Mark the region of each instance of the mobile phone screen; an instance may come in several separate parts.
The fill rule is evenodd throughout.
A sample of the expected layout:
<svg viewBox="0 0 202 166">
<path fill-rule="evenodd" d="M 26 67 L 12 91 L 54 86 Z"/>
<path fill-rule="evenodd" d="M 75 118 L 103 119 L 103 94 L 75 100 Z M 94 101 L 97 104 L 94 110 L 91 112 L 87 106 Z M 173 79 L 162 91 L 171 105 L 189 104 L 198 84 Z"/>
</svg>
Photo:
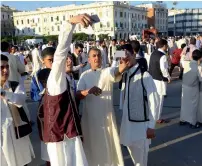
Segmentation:
<svg viewBox="0 0 202 166">
<path fill-rule="evenodd" d="M 122 58 L 126 57 L 126 55 L 125 51 L 116 51 L 115 54 L 115 58 Z"/>
</svg>

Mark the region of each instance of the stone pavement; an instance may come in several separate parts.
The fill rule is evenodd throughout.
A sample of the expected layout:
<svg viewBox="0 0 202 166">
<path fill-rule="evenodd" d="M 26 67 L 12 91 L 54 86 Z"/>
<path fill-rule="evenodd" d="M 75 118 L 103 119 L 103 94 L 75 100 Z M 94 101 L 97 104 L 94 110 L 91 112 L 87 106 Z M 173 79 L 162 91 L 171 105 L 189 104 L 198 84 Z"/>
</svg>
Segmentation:
<svg viewBox="0 0 202 166">
<path fill-rule="evenodd" d="M 152 143 L 150 149 L 149 155 L 148 166 L 202 166 L 202 156 L 201 158 L 202 150 L 202 129 L 191 129 L 187 126 L 178 126 L 179 119 L 181 99 L 181 80 L 175 80 L 170 84 L 168 85 L 167 96 L 165 99 L 164 104 L 162 115 L 163 118 L 167 118 L 171 120 L 169 123 L 156 126 L 156 138 L 152 140 Z M 36 123 L 34 126 L 34 131 L 31 135 L 32 142 L 36 156 L 32 163 L 29 164 L 29 166 L 44 166 L 44 162 L 40 158 L 40 142 L 38 137 L 38 133 Z M 118 109 L 119 107 L 119 93 L 118 86 L 116 83 L 114 86 L 114 106 L 117 120 L 118 128 L 120 125 L 122 112 Z M 37 103 L 28 100 L 28 106 L 30 109 L 31 116 L 33 121 L 36 121 L 36 115 Z M 132 161 L 130 157 L 126 148 L 122 147 L 125 162 L 125 166 L 133 166 Z M 27 92 L 28 91 L 29 83 L 31 81 L 26 81 Z"/>
</svg>

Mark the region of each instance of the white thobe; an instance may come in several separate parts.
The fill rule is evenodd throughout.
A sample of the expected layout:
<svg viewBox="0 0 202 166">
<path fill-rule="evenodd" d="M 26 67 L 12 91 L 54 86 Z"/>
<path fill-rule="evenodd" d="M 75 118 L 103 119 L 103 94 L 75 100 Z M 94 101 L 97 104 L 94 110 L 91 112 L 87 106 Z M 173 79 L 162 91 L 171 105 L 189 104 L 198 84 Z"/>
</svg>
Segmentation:
<svg viewBox="0 0 202 166">
<path fill-rule="evenodd" d="M 82 119 L 81 124 L 84 137 L 84 149 L 90 166 L 122 166 L 124 165 L 118 134 L 112 101 L 113 82 L 120 81 L 121 77 L 117 78 L 114 77 L 115 68 L 106 68 L 104 69 L 98 69 L 95 71 L 91 69 L 86 71 L 82 74 L 78 83 L 77 90 L 84 90 L 89 89 L 96 86 L 102 89 L 102 95 L 96 96 L 91 94 L 87 95 L 83 101 L 82 114 Z"/>
<path fill-rule="evenodd" d="M 12 91 L 9 86 L 8 82 L 6 82 L 4 87 L 2 88 L 6 90 L 6 94 L 5 99 L 1 99 L 1 146 L 2 150 L 1 157 L 1 162 L 5 164 L 2 166 L 23 166 L 31 162 L 32 161 L 32 157 L 35 157 L 33 150 L 33 149 L 29 136 L 21 137 L 23 138 L 16 139 L 16 135 L 14 129 L 13 119 L 9 108 L 8 103 L 16 105 L 18 107 L 22 107 L 22 106 L 25 102 L 26 97 L 23 86 L 19 84 L 14 93 Z"/>
<path fill-rule="evenodd" d="M 147 43 L 147 51 L 148 49 L 147 54 L 150 56 L 154 50 L 155 46 L 153 44 L 149 43 L 148 45 Z"/>
<path fill-rule="evenodd" d="M 110 45 L 108 51 L 108 62 L 111 63 L 113 62 L 111 61 L 115 58 L 114 57 L 116 50 L 116 46 L 112 45 Z M 110 49 L 112 49 L 111 51 L 110 53 Z"/>
<path fill-rule="evenodd" d="M 102 68 L 109 67 L 107 66 L 108 62 L 107 55 L 106 48 L 102 48 L 101 46 L 97 47 L 100 49 L 102 58 Z"/>
<path fill-rule="evenodd" d="M 199 91 L 200 89 L 199 94 L 199 104 L 197 114 L 197 122 L 198 122 L 202 123 L 202 64 L 198 67 L 199 71 L 199 75 L 200 77 L 199 78 L 200 82 L 200 86 Z"/>
<path fill-rule="evenodd" d="M 22 52 L 18 52 L 20 53 L 17 55 L 19 58 L 22 64 L 24 64 L 26 67 L 25 63 L 25 59 L 24 56 Z M 22 83 L 24 84 L 25 79 L 26 81 L 27 76 L 21 76 Z"/>
<path fill-rule="evenodd" d="M 193 61 L 186 61 L 184 64 L 184 68 L 182 86 L 182 92 L 181 105 L 180 120 L 183 121 L 189 122 L 190 124 L 194 125 L 196 124 L 198 107 L 199 97 L 199 79 L 200 75 L 199 73 L 197 61 L 191 60 Z"/>
<path fill-rule="evenodd" d="M 146 166 L 147 164 L 147 157 L 149 149 L 150 140 L 147 139 L 147 137 L 146 133 L 148 128 L 154 129 L 158 114 L 159 113 L 155 111 L 158 109 L 159 102 L 159 98 L 153 79 L 149 73 L 145 72 L 143 75 L 143 83 L 146 90 L 147 94 L 149 113 L 149 120 L 151 121 L 143 122 L 133 122 L 129 121 L 128 112 L 128 101 L 133 104 L 133 100 L 141 100 L 136 97 L 135 97 L 138 89 L 142 89 L 142 87 L 135 87 L 134 83 L 139 80 L 141 79 L 141 74 L 140 70 L 138 70 L 134 77 L 131 80 L 130 85 L 130 89 L 133 91 L 128 92 L 128 80 L 130 75 L 135 71 L 138 66 L 138 64 L 134 66 L 127 72 L 127 79 L 126 84 L 122 83 L 122 90 L 125 97 L 123 101 L 123 113 L 121 126 L 120 133 L 120 140 L 122 145 L 128 146 L 128 148 L 135 166 Z M 128 93 L 130 94 L 130 98 L 128 98 Z M 140 110 L 141 112 L 145 110 Z"/>
<path fill-rule="evenodd" d="M 42 62 L 40 53 L 38 49 L 36 48 L 32 51 L 32 56 L 33 64 L 32 75 L 31 73 L 32 77 L 42 66 Z"/>
<path fill-rule="evenodd" d="M 53 61 L 52 67 L 47 83 L 47 87 L 49 95 L 53 96 L 61 94 L 66 91 L 67 87 L 66 72 L 66 57 L 70 49 L 70 45 L 72 38 L 73 31 L 75 27 L 75 25 L 67 25 L 63 27 L 63 31 L 59 34 L 59 40 L 58 38 L 59 43 L 57 47 L 56 51 L 54 55 L 54 63 Z M 63 141 L 59 142 L 47 143 L 47 147 L 50 160 L 52 166 L 88 166 L 88 164 L 85 155 L 80 137 L 77 137 L 70 139 L 65 136 Z M 73 95 L 72 91 L 71 92 Z"/>
<path fill-rule="evenodd" d="M 167 83 L 167 82 L 156 80 L 154 78 L 154 82 L 156 86 L 157 91 L 159 95 L 160 101 L 158 102 L 160 102 L 158 110 L 157 109 L 158 114 L 158 118 L 159 120 L 162 112 L 163 107 L 164 97 L 166 95 Z M 163 76 L 164 77 L 170 79 L 170 76 L 168 72 L 168 61 L 166 55 L 164 55 L 160 58 L 160 69 Z M 165 52 L 163 50 L 159 49 L 158 50 L 164 53 L 165 54 Z"/>
</svg>

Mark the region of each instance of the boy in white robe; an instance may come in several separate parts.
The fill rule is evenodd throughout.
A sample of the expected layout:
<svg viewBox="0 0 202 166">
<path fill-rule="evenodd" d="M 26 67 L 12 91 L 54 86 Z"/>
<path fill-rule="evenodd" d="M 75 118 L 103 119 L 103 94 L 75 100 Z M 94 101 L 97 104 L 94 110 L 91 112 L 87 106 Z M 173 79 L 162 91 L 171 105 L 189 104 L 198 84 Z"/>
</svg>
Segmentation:
<svg viewBox="0 0 202 166">
<path fill-rule="evenodd" d="M 63 31 L 59 34 L 59 43 L 57 47 L 56 51 L 54 55 L 54 60 L 50 74 L 48 78 L 47 85 L 46 93 L 44 97 L 44 130 L 44 134 L 43 138 L 47 145 L 48 152 L 50 160 L 52 166 L 88 166 L 88 165 L 82 145 L 81 140 L 81 134 L 78 122 L 78 113 L 76 108 L 74 99 L 71 94 L 73 93 L 70 88 L 68 82 L 66 78 L 66 59 L 70 46 L 74 29 L 77 23 L 81 23 L 84 27 L 88 27 L 91 21 L 88 15 L 84 14 L 77 16 L 73 17 L 69 19 L 70 24 L 64 27 Z M 56 99 L 59 104 L 62 102 L 63 105 L 59 105 L 57 103 L 53 103 Z M 71 116 L 68 115 L 71 114 Z"/>
<path fill-rule="evenodd" d="M 23 166 L 31 162 L 32 160 L 32 155 L 34 158 L 34 154 L 31 142 L 28 134 L 23 135 L 25 136 L 20 135 L 20 131 L 19 126 L 27 124 L 27 122 L 26 124 L 22 118 L 21 120 L 21 115 L 17 114 L 18 112 L 18 108 L 21 108 L 25 103 L 26 96 L 25 91 L 21 82 L 14 82 L 8 81 L 9 73 L 9 66 L 8 59 L 5 55 L 1 55 L 1 97 L 0 95 L 1 101 L 1 147 L 2 151 L 1 156 L 1 161 L 4 165 L 2 166 Z M 25 116 L 28 123 L 28 119 L 25 114 Z M 14 113 L 12 111 L 13 109 Z M 16 86 L 11 86 L 14 85 Z"/>
</svg>

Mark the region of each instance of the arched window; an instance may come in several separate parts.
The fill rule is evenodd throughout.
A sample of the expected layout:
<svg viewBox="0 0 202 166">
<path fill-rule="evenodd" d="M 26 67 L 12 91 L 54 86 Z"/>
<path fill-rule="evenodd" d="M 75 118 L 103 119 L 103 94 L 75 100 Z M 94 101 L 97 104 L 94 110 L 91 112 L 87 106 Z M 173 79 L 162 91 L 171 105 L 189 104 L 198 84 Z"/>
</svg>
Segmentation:
<svg viewBox="0 0 202 166">
<path fill-rule="evenodd" d="M 110 22 L 107 22 L 107 27 L 110 27 Z"/>
<path fill-rule="evenodd" d="M 122 34 L 120 32 L 120 39 L 122 39 Z"/>
</svg>

